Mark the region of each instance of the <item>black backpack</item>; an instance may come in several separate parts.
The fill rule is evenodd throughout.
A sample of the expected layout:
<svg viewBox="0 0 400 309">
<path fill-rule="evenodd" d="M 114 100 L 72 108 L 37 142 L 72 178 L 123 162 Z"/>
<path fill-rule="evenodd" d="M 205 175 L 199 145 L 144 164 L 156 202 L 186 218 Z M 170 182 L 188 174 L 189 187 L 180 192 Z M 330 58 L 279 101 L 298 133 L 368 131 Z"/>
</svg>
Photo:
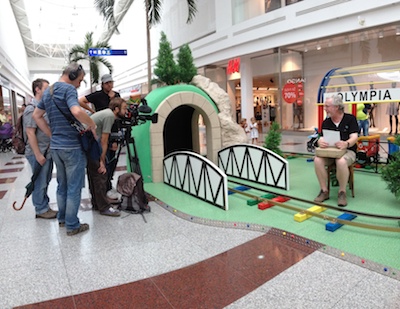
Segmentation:
<svg viewBox="0 0 400 309">
<path fill-rule="evenodd" d="M 148 200 L 145 193 L 143 183 L 142 177 L 138 174 L 134 173 L 124 173 L 118 177 L 117 186 L 117 190 L 122 196 L 120 207 L 122 211 L 123 210 L 134 213 L 139 213 L 150 212 L 150 207 L 148 204 Z"/>
</svg>

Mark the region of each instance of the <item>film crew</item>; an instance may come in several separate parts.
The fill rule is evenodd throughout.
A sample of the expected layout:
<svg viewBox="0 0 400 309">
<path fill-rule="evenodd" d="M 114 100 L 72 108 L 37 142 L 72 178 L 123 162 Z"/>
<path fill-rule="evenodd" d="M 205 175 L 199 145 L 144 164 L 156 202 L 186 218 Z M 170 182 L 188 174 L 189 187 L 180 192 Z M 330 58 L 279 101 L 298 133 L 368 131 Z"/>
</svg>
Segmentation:
<svg viewBox="0 0 400 309">
<path fill-rule="evenodd" d="M 108 179 L 106 167 L 106 154 L 108 149 L 111 130 L 114 123 L 117 118 L 124 118 L 127 110 L 127 104 L 125 100 L 119 97 L 111 100 L 109 104 L 109 108 L 97 112 L 91 116 L 96 125 L 96 134 L 100 137 L 102 148 L 102 154 L 99 161 L 93 160 L 89 157 L 88 158 L 87 170 L 89 185 L 89 189 L 91 194 L 93 209 L 99 210 L 100 214 L 110 216 L 119 216 L 121 212 L 117 209 L 114 209 L 106 196 Z"/>
<path fill-rule="evenodd" d="M 83 111 L 78 102 L 77 89 L 84 78 L 85 72 L 81 65 L 75 62 L 71 62 L 64 70 L 58 82 L 48 88 L 33 113 L 33 118 L 41 130 L 51 137 L 50 146 L 52 158 L 56 165 L 58 186 L 57 191 L 58 219 L 60 228 L 66 225 L 67 235 L 71 236 L 88 230 L 90 225 L 81 223 L 78 217 L 78 213 L 81 201 L 81 191 L 84 184 L 86 161 L 86 155 L 81 145 L 79 132 L 70 123 L 64 115 L 71 115 L 82 124 L 86 125 L 88 130 L 92 131 L 93 135 L 96 136 L 94 121 Z M 49 119 L 49 126 L 43 117 L 46 112 Z"/>
<path fill-rule="evenodd" d="M 96 91 L 86 96 L 79 98 L 79 102 L 80 106 L 89 111 L 93 114 L 100 111 L 108 108 L 110 101 L 114 98 L 120 97 L 119 93 L 113 90 L 114 82 L 111 74 L 106 74 L 101 77 L 101 90 Z M 110 143 L 106 156 L 106 166 L 108 179 L 107 180 L 107 196 L 112 199 L 118 198 L 118 192 L 112 188 L 112 182 L 113 175 L 115 171 L 117 163 L 115 159 L 116 151 L 118 147 L 118 143 Z M 111 130 L 114 133 L 118 131 L 117 125 L 115 123 Z M 90 103 L 94 105 L 95 110 L 88 105 Z"/>
</svg>

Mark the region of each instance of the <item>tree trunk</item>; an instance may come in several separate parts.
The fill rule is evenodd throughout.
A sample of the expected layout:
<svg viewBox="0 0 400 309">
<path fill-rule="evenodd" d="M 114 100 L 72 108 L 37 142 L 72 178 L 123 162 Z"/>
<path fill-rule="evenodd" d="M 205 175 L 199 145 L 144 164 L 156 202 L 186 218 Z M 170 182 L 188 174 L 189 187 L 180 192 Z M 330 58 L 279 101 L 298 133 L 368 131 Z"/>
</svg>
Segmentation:
<svg viewBox="0 0 400 309">
<path fill-rule="evenodd" d="M 152 89 L 151 80 L 151 75 L 152 77 L 151 70 L 151 52 L 150 33 L 149 14 L 149 4 L 148 0 L 145 0 L 146 12 L 146 27 L 147 47 L 147 64 L 148 84 L 148 93 L 150 93 Z"/>
</svg>

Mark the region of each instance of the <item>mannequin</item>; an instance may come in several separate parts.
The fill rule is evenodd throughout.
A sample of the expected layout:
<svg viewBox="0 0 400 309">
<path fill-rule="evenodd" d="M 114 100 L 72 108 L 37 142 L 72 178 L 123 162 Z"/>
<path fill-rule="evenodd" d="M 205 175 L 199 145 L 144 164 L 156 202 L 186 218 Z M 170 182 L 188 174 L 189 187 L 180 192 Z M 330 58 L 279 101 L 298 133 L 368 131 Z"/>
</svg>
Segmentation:
<svg viewBox="0 0 400 309">
<path fill-rule="evenodd" d="M 399 107 L 399 103 L 397 102 L 390 102 L 388 108 L 387 106 L 386 114 L 390 116 L 389 117 L 390 130 L 389 134 L 392 134 L 392 123 L 393 125 L 392 117 L 396 118 L 395 119 L 395 133 L 397 136 L 398 132 L 398 119 Z"/>
<path fill-rule="evenodd" d="M 398 121 L 399 107 L 400 103 L 398 102 L 391 102 L 390 101 L 389 106 L 387 106 L 386 114 L 390 116 L 389 117 L 390 130 L 389 134 L 392 134 L 392 126 L 393 122 L 392 120 L 392 116 L 394 116 L 395 120 L 395 125 L 396 123 L 395 129 L 395 133 L 397 136 L 398 132 Z M 396 86 L 396 82 L 392 83 L 392 88 L 395 88 Z"/>
</svg>

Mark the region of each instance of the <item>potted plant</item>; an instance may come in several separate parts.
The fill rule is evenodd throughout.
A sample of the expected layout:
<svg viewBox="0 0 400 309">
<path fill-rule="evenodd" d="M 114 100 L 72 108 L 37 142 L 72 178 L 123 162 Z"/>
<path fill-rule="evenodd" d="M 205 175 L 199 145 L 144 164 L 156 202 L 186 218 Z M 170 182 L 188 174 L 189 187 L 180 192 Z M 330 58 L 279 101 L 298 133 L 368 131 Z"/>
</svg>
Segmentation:
<svg viewBox="0 0 400 309">
<path fill-rule="evenodd" d="M 283 154 L 279 147 L 281 142 L 281 133 L 279 124 L 276 122 L 272 122 L 269 133 L 265 136 L 264 147 L 270 150 L 283 157 Z"/>
<path fill-rule="evenodd" d="M 382 178 L 387 184 L 387 189 L 395 195 L 396 199 L 400 199 L 400 152 L 398 151 L 392 154 L 390 160 L 388 160 L 388 164 L 382 168 L 381 172 Z M 398 146 L 400 146 L 400 135 L 397 135 L 393 143 Z"/>
</svg>

